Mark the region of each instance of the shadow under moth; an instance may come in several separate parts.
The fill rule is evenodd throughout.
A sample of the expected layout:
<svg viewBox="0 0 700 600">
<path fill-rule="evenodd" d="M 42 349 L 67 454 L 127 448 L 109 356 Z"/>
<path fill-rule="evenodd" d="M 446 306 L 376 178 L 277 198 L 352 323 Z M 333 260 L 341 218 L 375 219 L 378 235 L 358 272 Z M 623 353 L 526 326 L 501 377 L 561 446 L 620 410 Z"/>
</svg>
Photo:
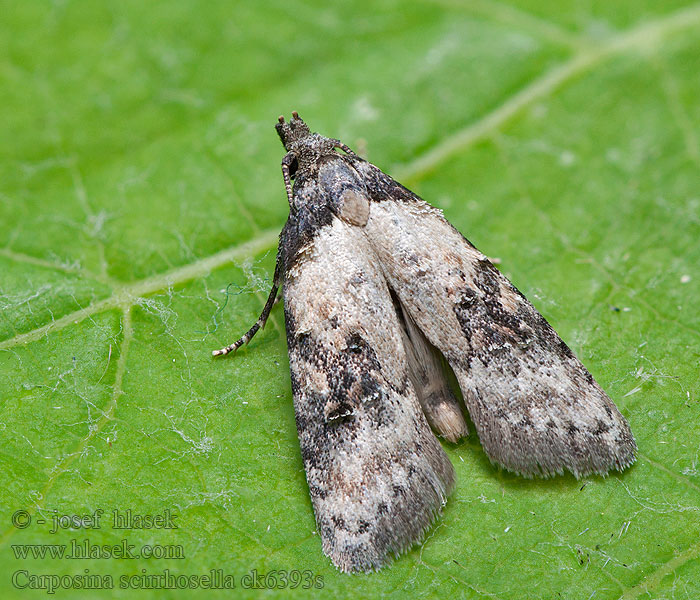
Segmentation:
<svg viewBox="0 0 700 600">
<path fill-rule="evenodd" d="M 260 318 L 240 340 L 212 354 L 224 355 L 247 343 L 265 323 L 282 286 L 295 415 L 305 472 L 324 552 L 344 572 L 376 570 L 421 540 L 436 518 L 456 484 L 453 466 L 432 430 L 452 443 L 469 434 L 462 407 L 448 383 L 448 366 L 452 370 L 483 447 L 490 460 L 526 477 L 549 476 L 569 470 L 577 477 L 627 468 L 635 460 L 636 444 L 627 422 L 600 386 L 539 312 L 493 265 L 434 208 L 339 141 L 313 133 L 295 111 L 289 123 L 281 116 L 275 127 L 286 150 L 281 167 L 290 208 L 289 218 L 281 233 L 273 284 Z"/>
</svg>

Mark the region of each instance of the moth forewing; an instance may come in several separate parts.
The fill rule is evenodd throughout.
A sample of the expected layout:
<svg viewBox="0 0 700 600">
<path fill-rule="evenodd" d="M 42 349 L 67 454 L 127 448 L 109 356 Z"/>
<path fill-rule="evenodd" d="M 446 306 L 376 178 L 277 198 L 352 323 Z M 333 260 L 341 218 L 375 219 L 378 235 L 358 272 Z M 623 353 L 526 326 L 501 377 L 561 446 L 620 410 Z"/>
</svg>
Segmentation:
<svg viewBox="0 0 700 600">
<path fill-rule="evenodd" d="M 456 375 L 468 409 L 484 448 L 491 459 L 509 469 L 527 476 L 540 475 L 546 476 L 568 470 L 578 476 L 624 468 L 634 461 L 636 446 L 627 422 L 590 374 L 532 304 L 477 250 L 437 212 L 424 210 L 423 200 L 410 198 L 400 202 L 373 203 L 365 232 L 378 257 L 390 287 L 395 290 L 400 302 L 428 339 L 445 355 Z M 386 179 L 386 188 L 396 184 L 380 171 L 377 180 Z M 377 169 L 366 163 L 365 169 Z"/>
<path fill-rule="evenodd" d="M 379 265 L 362 231 L 333 216 L 330 223 L 318 229 L 313 238 L 314 252 L 300 254 L 293 274 L 284 281 L 285 316 L 296 420 L 306 475 L 324 551 L 343 571 L 366 571 L 382 567 L 391 555 L 401 553 L 418 541 L 437 515 L 454 485 L 453 467 L 428 426 L 411 384 L 399 321 Z M 282 244 L 288 243 L 294 225 L 287 224 Z"/>
<path fill-rule="evenodd" d="M 635 460 L 636 445 L 626 420 L 577 358 L 526 298 L 434 208 L 336 140 L 313 134 L 295 112 L 288 123 L 281 116 L 276 127 L 287 153 L 281 165 L 291 213 L 280 237 L 274 285 L 259 321 L 238 341 L 213 354 L 225 354 L 248 342 L 269 316 L 280 283 L 282 287 L 296 420 L 303 460 L 323 550 L 341 570 L 350 572 L 377 569 L 422 538 L 454 486 L 453 468 L 425 419 L 451 442 L 468 433 L 461 409 L 441 375 L 439 350 L 453 370 L 486 453 L 494 461 L 525 476 L 548 475 L 569 470 L 577 476 L 624 468 Z"/>
</svg>

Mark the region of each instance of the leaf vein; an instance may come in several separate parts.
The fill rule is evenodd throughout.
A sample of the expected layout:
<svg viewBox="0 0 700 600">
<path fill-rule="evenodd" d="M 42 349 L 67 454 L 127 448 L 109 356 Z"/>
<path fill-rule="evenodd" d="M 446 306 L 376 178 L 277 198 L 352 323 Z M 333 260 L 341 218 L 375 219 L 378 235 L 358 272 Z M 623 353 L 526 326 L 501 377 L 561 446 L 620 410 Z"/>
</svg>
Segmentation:
<svg viewBox="0 0 700 600">
<path fill-rule="evenodd" d="M 120 287 L 115 287 L 111 296 L 54 320 L 42 326 L 0 342 L 0 350 L 11 348 L 38 340 L 52 332 L 61 330 L 68 326 L 79 322 L 90 316 L 103 311 L 121 307 L 125 309 L 137 303 L 139 298 L 167 288 L 171 286 L 178 285 L 207 275 L 212 271 L 233 261 L 255 255 L 271 247 L 277 241 L 278 231 L 264 231 L 255 238 L 238 246 L 231 247 L 193 262 Z"/>
<path fill-rule="evenodd" d="M 696 4 L 673 13 L 669 16 L 649 21 L 613 37 L 593 49 L 581 51 L 566 62 L 541 75 L 486 115 L 444 139 L 431 149 L 407 164 L 398 166 L 394 169 L 400 179 L 409 183 L 419 179 L 453 156 L 461 152 L 476 142 L 487 137 L 536 100 L 546 97 L 565 83 L 586 72 L 599 63 L 607 59 L 636 48 L 649 50 L 658 42 L 660 38 L 676 31 L 694 27 L 700 24 L 700 4 Z"/>
</svg>

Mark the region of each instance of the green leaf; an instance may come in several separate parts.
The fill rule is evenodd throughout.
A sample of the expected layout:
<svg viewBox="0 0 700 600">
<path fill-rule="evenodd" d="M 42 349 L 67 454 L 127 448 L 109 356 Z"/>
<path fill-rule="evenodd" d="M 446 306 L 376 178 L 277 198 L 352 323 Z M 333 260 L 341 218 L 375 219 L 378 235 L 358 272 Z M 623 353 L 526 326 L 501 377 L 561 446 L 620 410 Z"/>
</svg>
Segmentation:
<svg viewBox="0 0 700 600">
<path fill-rule="evenodd" d="M 419 2 L 291 3 L 4 2 L 0 24 L 0 308 L 0 456 L 4 485 L 0 495 L 0 588 L 3 598 L 26 597 L 25 585 L 69 585 L 61 576 L 112 576 L 115 591 L 57 590 L 56 597 L 232 597 L 228 590 L 119 589 L 123 577 L 150 575 L 202 576 L 217 568 L 232 576 L 243 597 L 318 596 L 318 589 L 243 590 L 249 574 L 312 572 L 330 597 L 555 598 L 695 598 L 700 596 L 700 309 L 700 6 L 680 1 L 577 2 L 424 0 Z M 640 447 L 637 465 L 609 478 L 525 480 L 490 465 L 476 437 L 445 448 L 458 472 L 458 488 L 425 541 L 376 575 L 341 576 L 321 551 L 296 437 L 281 308 L 275 308 L 267 328 L 233 358 L 213 360 L 210 351 L 234 340 L 256 320 L 270 285 L 277 237 L 288 211 L 279 166 L 283 151 L 272 127 L 278 114 L 297 109 L 318 132 L 338 137 L 434 204 L 507 274 L 553 324 L 628 417 Z M 152 545 L 179 558 L 20 558 L 29 545 L 82 543 Z M 142 515 L 173 514 L 177 528 L 113 529 L 114 510 Z M 104 510 L 100 528 L 72 527 L 50 533 L 55 516 L 92 514 Z"/>
</svg>

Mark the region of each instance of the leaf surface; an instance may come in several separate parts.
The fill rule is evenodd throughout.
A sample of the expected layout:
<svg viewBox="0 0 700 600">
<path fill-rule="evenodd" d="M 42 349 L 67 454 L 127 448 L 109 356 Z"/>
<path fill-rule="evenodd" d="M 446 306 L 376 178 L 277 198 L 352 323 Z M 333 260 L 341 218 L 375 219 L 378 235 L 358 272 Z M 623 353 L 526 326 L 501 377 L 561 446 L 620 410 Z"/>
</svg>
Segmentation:
<svg viewBox="0 0 700 600">
<path fill-rule="evenodd" d="M 112 576 L 111 597 L 230 597 L 230 590 L 127 589 L 145 575 L 231 575 L 245 597 L 309 597 L 309 571 L 331 598 L 694 598 L 700 596 L 700 5 L 687 2 L 5 3 L 0 21 L 0 589 L 3 597 L 26 597 L 29 575 Z M 321 552 L 296 436 L 281 308 L 276 306 L 266 329 L 232 359 L 213 360 L 209 352 L 236 339 L 257 319 L 271 282 L 278 233 L 287 218 L 279 164 L 283 153 L 272 124 L 297 109 L 315 131 L 341 139 L 445 212 L 458 229 L 490 256 L 553 324 L 628 417 L 640 448 L 638 463 L 622 475 L 525 481 L 490 464 L 476 438 L 445 447 L 457 470 L 458 486 L 438 523 L 424 542 L 379 573 L 365 576 L 339 575 Z M 157 546 L 161 559 L 51 558 L 50 544 Z M 175 528 L 114 529 L 115 512 L 175 516 Z M 105 511 L 97 529 L 56 517 Z M 93 590 L 57 590 L 63 597 L 96 597 Z M 264 589 L 245 590 L 254 569 Z"/>
</svg>

